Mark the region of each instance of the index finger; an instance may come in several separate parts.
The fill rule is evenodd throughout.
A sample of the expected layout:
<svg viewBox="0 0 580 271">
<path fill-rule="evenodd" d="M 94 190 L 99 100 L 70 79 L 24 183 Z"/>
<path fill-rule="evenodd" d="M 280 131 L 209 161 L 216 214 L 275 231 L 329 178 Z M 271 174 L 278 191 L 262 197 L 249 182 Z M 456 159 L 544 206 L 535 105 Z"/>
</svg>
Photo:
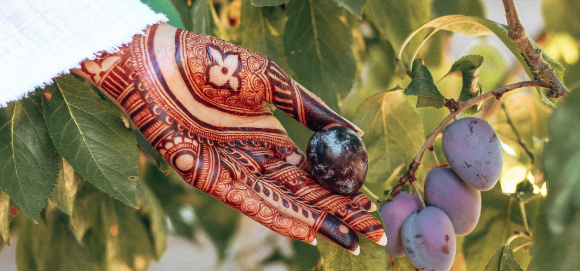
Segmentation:
<svg viewBox="0 0 580 271">
<path fill-rule="evenodd" d="M 343 126 L 352 129 L 361 137 L 364 133 L 363 131 L 351 122 L 339 115 L 330 108 L 318 97 L 291 78 L 272 60 L 268 58 L 268 62 L 265 72 L 267 78 L 270 83 L 270 88 L 269 95 L 266 95 L 265 100 L 295 119 L 311 130 L 316 131 L 330 128 L 336 126 Z"/>
</svg>

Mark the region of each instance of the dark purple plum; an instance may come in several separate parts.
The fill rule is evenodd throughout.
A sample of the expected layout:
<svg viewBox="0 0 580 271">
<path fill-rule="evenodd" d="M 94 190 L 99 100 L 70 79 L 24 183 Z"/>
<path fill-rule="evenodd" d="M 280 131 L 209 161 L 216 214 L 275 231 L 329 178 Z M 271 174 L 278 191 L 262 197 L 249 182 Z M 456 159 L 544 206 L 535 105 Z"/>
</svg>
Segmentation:
<svg viewBox="0 0 580 271">
<path fill-rule="evenodd" d="M 365 180 L 368 167 L 368 156 L 362 139 L 352 130 L 348 128 L 338 126 L 316 132 L 311 138 L 308 144 L 306 152 L 307 156 L 307 161 L 310 172 L 316 181 L 324 187 L 339 194 L 346 195 L 351 195 L 357 192 L 362 186 Z"/>
<path fill-rule="evenodd" d="M 402 225 L 409 216 L 416 211 L 421 209 L 422 205 L 419 197 L 415 194 L 411 195 L 407 193 L 400 193 L 391 200 L 380 207 L 379 212 L 383 220 L 384 220 L 385 230 L 388 242 L 385 248 L 388 253 L 394 257 L 401 257 L 405 255 L 400 235 Z"/>
<path fill-rule="evenodd" d="M 447 214 L 452 223 L 456 235 L 463 236 L 471 233 L 478 223 L 481 211 L 481 192 L 467 184 L 450 168 L 435 168 L 430 171 L 426 177 L 424 189 L 425 201 L 426 205 L 440 208 Z"/>
<path fill-rule="evenodd" d="M 484 191 L 490 190 L 496 184 L 499 179 L 503 163 L 503 155 L 500 141 L 494 129 L 484 120 L 476 118 L 463 118 L 452 123 L 446 127 L 443 133 L 442 144 L 443 150 L 448 162 L 458 176 L 468 184 L 476 189 Z"/>
<path fill-rule="evenodd" d="M 419 270 L 446 271 L 450 269 L 454 260 L 456 248 L 456 242 L 455 235 L 452 224 L 446 213 L 437 207 L 429 206 L 421 210 L 412 213 L 404 223 L 401 232 L 401 237 L 406 254 L 413 265 Z"/>
</svg>

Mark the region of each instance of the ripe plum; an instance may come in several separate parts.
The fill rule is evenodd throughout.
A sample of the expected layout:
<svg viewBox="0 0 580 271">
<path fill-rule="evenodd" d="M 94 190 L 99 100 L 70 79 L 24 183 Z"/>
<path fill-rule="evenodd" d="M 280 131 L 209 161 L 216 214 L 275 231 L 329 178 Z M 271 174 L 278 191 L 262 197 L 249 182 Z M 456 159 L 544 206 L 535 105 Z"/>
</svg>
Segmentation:
<svg viewBox="0 0 580 271">
<path fill-rule="evenodd" d="M 435 168 L 430 171 L 426 177 L 424 189 L 425 199 L 426 205 L 440 208 L 447 214 L 452 223 L 456 235 L 463 236 L 469 234 L 476 226 L 480 216 L 481 210 L 481 192 L 465 183 L 451 168 Z"/>
<path fill-rule="evenodd" d="M 368 156 L 362 139 L 352 130 L 341 126 L 338 126 L 316 132 L 309 141 L 306 152 L 308 166 L 312 175 L 322 186 L 339 194 L 346 195 L 350 195 L 356 193 L 362 186 L 365 180 L 368 167 Z"/>
<path fill-rule="evenodd" d="M 460 178 L 468 184 L 477 189 L 485 191 L 491 189 L 497 182 L 501 172 L 503 161 L 503 155 L 500 141 L 496 133 L 489 123 L 484 120 L 476 118 L 463 118 L 452 123 L 446 127 L 443 133 L 442 144 L 444 153 L 451 167 Z"/>
<path fill-rule="evenodd" d="M 400 235 L 402 225 L 409 216 L 414 212 L 421 209 L 422 205 L 419 197 L 415 194 L 411 195 L 407 193 L 400 193 L 393 198 L 392 201 L 387 202 L 380 207 L 379 212 L 384 222 L 388 242 L 385 248 L 389 254 L 395 257 L 401 257 L 405 255 Z"/>
<path fill-rule="evenodd" d="M 435 271 L 444 270 L 450 270 L 454 259 L 456 247 L 456 242 L 455 235 L 452 224 L 446 213 L 437 207 L 429 206 L 421 210 L 411 214 L 404 223 L 401 232 L 401 237 L 406 254 L 413 265 L 420 270 L 431 270 Z"/>
</svg>

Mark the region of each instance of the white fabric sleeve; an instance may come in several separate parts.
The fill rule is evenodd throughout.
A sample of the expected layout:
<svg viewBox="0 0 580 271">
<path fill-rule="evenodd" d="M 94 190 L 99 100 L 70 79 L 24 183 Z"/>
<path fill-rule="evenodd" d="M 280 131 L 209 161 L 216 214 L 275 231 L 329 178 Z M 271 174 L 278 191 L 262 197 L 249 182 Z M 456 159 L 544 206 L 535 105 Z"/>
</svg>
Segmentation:
<svg viewBox="0 0 580 271">
<path fill-rule="evenodd" d="M 116 52 L 120 46 L 129 43 L 134 35 L 139 34 L 149 25 L 167 21 L 165 15 L 155 13 L 146 5 L 137 0 L 2 0 L 0 11 L 0 107 L 5 106 L 6 102 L 22 98 L 37 87 L 52 83 L 52 78 L 64 73 L 68 73 L 70 68 L 77 68 L 84 59 L 94 59 L 99 51 Z"/>
</svg>

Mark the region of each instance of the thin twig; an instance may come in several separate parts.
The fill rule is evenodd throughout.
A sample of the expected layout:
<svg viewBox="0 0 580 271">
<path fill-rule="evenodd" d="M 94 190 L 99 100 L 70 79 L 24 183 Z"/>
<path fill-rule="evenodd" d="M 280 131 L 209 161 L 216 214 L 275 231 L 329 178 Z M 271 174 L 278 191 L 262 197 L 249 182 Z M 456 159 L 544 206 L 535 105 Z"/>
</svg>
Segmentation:
<svg viewBox="0 0 580 271">
<path fill-rule="evenodd" d="M 529 246 L 533 244 L 533 241 L 529 241 L 529 242 L 523 244 L 519 246 L 514 249 L 513 250 L 514 254 L 516 252 L 520 249 L 525 248 L 523 247 Z"/>
<path fill-rule="evenodd" d="M 372 192 L 369 188 L 364 185 L 363 184 L 362 189 L 365 193 L 366 194 L 372 198 L 374 199 L 372 200 L 378 201 L 379 199 L 380 198 L 373 193 Z"/>
<path fill-rule="evenodd" d="M 465 101 L 458 103 L 457 109 L 449 114 L 439 125 L 429 137 L 424 144 L 409 166 L 408 172 L 404 176 L 400 178 L 397 185 L 391 190 L 391 195 L 397 195 L 400 191 L 403 185 L 407 182 L 413 182 L 416 180 L 415 173 L 421 163 L 423 157 L 425 152 L 432 147 L 437 136 L 445 127 L 445 126 L 461 112 L 470 107 L 493 97 L 499 99 L 507 92 L 517 89 L 529 87 L 535 87 L 550 88 L 542 79 L 537 79 L 532 81 L 524 81 L 508 85 L 475 97 Z"/>
<path fill-rule="evenodd" d="M 502 101 L 501 105 L 503 110 L 506 117 L 507 122 L 513 131 L 516 136 L 518 143 L 524 150 L 529 157 L 531 161 L 531 164 L 534 164 L 534 156 L 531 150 L 527 148 L 527 147 L 523 142 L 520 135 L 516 129 L 515 126 L 511 120 L 507 109 L 505 105 Z"/>
<path fill-rule="evenodd" d="M 530 70 L 538 76 L 549 85 L 550 91 L 545 95 L 549 98 L 554 98 L 561 99 L 567 94 L 567 89 L 557 76 L 554 70 L 542 59 L 542 52 L 540 49 L 536 49 L 527 35 L 524 28 L 520 22 L 515 5 L 514 0 L 502 0 L 504 6 L 508 28 L 508 35 L 522 53 L 530 65 Z"/>
</svg>

